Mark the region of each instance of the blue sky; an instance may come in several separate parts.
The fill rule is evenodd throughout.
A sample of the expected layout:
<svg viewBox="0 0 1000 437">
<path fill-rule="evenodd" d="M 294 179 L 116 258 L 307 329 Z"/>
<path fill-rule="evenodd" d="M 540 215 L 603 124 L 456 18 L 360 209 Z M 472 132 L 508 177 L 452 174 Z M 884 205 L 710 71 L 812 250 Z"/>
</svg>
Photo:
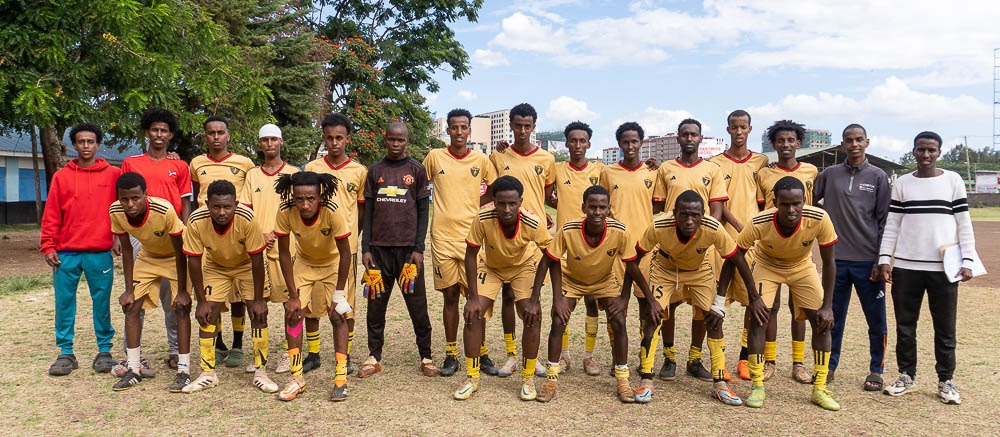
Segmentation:
<svg viewBox="0 0 1000 437">
<path fill-rule="evenodd" d="M 945 3 L 938 1 L 769 0 L 685 1 L 528 0 L 486 1 L 477 23 L 455 23 L 456 36 L 471 56 L 471 74 L 456 82 L 445 71 L 435 75 L 441 86 L 440 92 L 428 95 L 429 108 L 439 116 L 458 106 L 480 113 L 529 102 L 538 110 L 540 130 L 561 130 L 568 122 L 579 119 L 592 125 L 595 131 L 590 156 L 598 156 L 600 149 L 615 146 L 613 131 L 623 121 L 638 121 L 650 136 L 674 132 L 678 121 L 691 116 L 705 124 L 704 135 L 726 138 L 725 117 L 733 109 L 747 109 L 753 116 L 750 149 L 760 150 L 760 136 L 775 119 L 790 119 L 833 132 L 833 143 L 839 143 L 842 128 L 853 121 L 865 125 L 871 139 L 870 153 L 894 160 L 909 150 L 913 136 L 923 130 L 935 130 L 945 138 L 945 149 L 967 137 L 972 148 L 992 145 L 994 47 L 1000 47 L 1000 2 L 960 0 Z"/>
</svg>

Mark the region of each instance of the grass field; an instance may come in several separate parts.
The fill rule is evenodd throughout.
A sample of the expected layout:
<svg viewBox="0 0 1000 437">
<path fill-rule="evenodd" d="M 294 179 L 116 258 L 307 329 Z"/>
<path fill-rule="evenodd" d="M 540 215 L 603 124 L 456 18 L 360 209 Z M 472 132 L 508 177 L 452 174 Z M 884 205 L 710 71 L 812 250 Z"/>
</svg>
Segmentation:
<svg viewBox="0 0 1000 437">
<path fill-rule="evenodd" d="M 985 207 L 981 208 L 970 208 L 969 210 L 973 221 L 1000 221 L 1000 207 Z"/>
</svg>

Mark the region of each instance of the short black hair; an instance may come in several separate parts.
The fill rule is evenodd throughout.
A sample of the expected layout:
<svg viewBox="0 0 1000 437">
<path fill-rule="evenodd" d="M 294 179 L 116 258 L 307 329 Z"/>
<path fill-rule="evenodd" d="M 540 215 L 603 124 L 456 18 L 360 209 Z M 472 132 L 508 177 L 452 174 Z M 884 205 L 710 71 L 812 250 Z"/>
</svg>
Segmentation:
<svg viewBox="0 0 1000 437">
<path fill-rule="evenodd" d="M 774 144 L 777 133 L 783 131 L 787 131 L 794 132 L 798 141 L 801 142 L 805 140 L 805 129 L 803 124 L 797 123 L 791 120 L 780 120 L 775 122 L 767 129 L 766 134 L 769 141 Z"/>
<path fill-rule="evenodd" d="M 674 208 L 676 208 L 682 203 L 696 203 L 700 205 L 703 210 L 704 206 L 704 199 L 696 192 L 692 190 L 686 190 L 679 195 L 675 201 Z"/>
<path fill-rule="evenodd" d="M 145 179 L 141 174 L 134 172 L 125 172 L 119 176 L 116 182 L 116 190 L 128 190 L 139 186 L 144 194 L 147 190 L 147 184 Z"/>
<path fill-rule="evenodd" d="M 943 144 L 943 141 L 939 134 L 931 131 L 922 131 L 914 138 L 913 143 L 914 148 L 915 148 L 919 139 L 929 139 L 934 140 L 938 143 L 938 147 L 940 150 Z"/>
<path fill-rule="evenodd" d="M 213 122 L 222 122 L 226 126 L 227 132 L 229 128 L 228 120 L 224 117 L 216 115 L 211 115 L 213 116 L 209 116 L 203 124 L 203 129 L 207 128 L 207 124 Z"/>
<path fill-rule="evenodd" d="M 861 129 L 866 137 L 867 137 L 867 132 L 865 128 L 861 125 L 856 123 L 851 123 L 844 128 L 842 132 L 842 137 L 845 136 L 848 130 L 858 128 L 856 129 Z"/>
<path fill-rule="evenodd" d="M 103 139 L 103 132 L 100 127 L 95 124 L 91 123 L 82 123 L 73 127 L 70 131 L 69 136 L 72 143 L 76 143 L 76 135 L 80 132 L 84 131 L 88 131 L 94 133 L 98 144 L 101 144 Z"/>
<path fill-rule="evenodd" d="M 471 112 L 466 109 L 462 108 L 456 108 L 448 112 L 446 116 L 446 122 L 449 127 L 451 126 L 451 119 L 454 117 L 466 117 L 469 121 L 471 125 L 472 117 L 473 119 Z"/>
<path fill-rule="evenodd" d="M 586 132 L 588 141 L 592 138 L 593 131 L 589 125 L 580 121 L 575 121 L 570 123 L 565 127 L 564 132 L 564 136 L 568 142 L 569 133 L 574 130 L 581 130 Z"/>
<path fill-rule="evenodd" d="M 538 119 L 537 113 L 534 107 L 527 103 L 522 103 L 513 107 L 510 111 L 510 122 L 513 122 L 515 116 L 528 117 L 532 117 L 532 123 L 536 123 Z"/>
<path fill-rule="evenodd" d="M 801 190 L 805 195 L 805 189 L 803 183 L 798 179 L 792 176 L 785 176 L 778 180 L 775 184 L 772 190 L 776 198 L 778 192 L 781 191 L 795 190 L 796 189 Z"/>
<path fill-rule="evenodd" d="M 644 138 L 644 131 L 642 127 L 636 122 L 632 121 L 623 123 L 617 128 L 615 133 L 616 143 L 620 142 L 621 138 L 625 132 L 630 131 L 636 131 L 641 142 Z"/>
<path fill-rule="evenodd" d="M 304 186 L 313 185 L 317 187 L 317 191 L 322 201 L 327 202 L 331 201 L 336 192 L 339 183 L 339 179 L 328 173 L 319 173 L 308 171 L 302 171 L 291 174 L 282 174 L 274 184 L 275 190 L 283 202 L 288 202 L 291 206 L 293 195 L 293 188 L 296 186 Z"/>
<path fill-rule="evenodd" d="M 348 134 L 354 134 L 355 128 L 350 118 L 343 114 L 338 112 L 334 112 L 325 115 L 321 123 L 321 129 L 328 127 L 344 126 Z"/>
<path fill-rule="evenodd" d="M 234 184 L 224 179 L 220 179 L 215 181 L 208 185 L 206 199 L 215 196 L 223 196 L 230 195 L 236 198 L 236 190 Z"/>
<path fill-rule="evenodd" d="M 494 181 L 491 187 L 492 193 L 494 197 L 500 192 L 507 191 L 516 191 L 519 196 L 523 196 L 523 191 L 524 191 L 522 183 L 516 178 L 512 176 L 506 175 L 498 178 Z"/>
<path fill-rule="evenodd" d="M 697 125 L 699 134 L 702 132 L 702 125 L 699 121 L 692 118 L 686 118 L 679 123 L 677 129 L 678 134 L 683 126 L 689 124 Z"/>
<path fill-rule="evenodd" d="M 168 130 L 172 133 L 177 131 L 179 127 L 177 117 L 169 110 L 157 107 L 151 107 L 142 113 L 141 118 L 141 127 L 144 131 L 149 129 L 154 122 L 162 122 L 167 124 Z"/>
<path fill-rule="evenodd" d="M 748 125 L 751 124 L 751 116 L 747 111 L 740 109 L 732 111 L 726 118 L 727 121 L 727 125 L 732 118 L 742 117 L 746 117 L 748 120 Z"/>
<path fill-rule="evenodd" d="M 602 195 L 608 197 L 610 202 L 610 195 L 607 189 L 600 185 L 592 185 L 585 190 L 583 194 L 583 201 L 585 204 L 587 200 L 590 196 L 597 195 Z"/>
</svg>

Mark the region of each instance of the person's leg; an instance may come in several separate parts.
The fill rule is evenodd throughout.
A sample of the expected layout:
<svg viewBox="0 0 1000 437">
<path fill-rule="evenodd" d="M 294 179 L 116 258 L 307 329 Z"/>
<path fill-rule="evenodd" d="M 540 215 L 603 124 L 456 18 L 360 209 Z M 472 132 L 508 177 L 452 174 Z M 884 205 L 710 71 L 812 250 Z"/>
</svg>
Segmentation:
<svg viewBox="0 0 1000 437">
<path fill-rule="evenodd" d="M 182 393 L 191 393 L 214 387 L 218 384 L 219 379 L 215 371 L 216 365 L 215 344 L 220 323 L 220 313 L 223 303 L 219 302 L 210 301 L 205 303 L 210 305 L 210 313 L 206 324 L 199 323 L 199 345 L 201 357 L 200 364 L 202 371 L 201 375 L 182 389 Z"/>
<path fill-rule="evenodd" d="M 851 261 L 836 260 L 836 274 L 834 292 L 832 306 L 834 321 L 834 325 L 831 332 L 832 343 L 829 368 L 831 373 L 836 371 L 839 361 L 844 331 L 846 323 L 846 319 L 851 298 L 852 284 L 855 282 L 852 277 L 853 271 Z"/>
<path fill-rule="evenodd" d="M 778 317 L 780 313 L 781 299 L 781 288 L 779 287 L 776 291 L 771 311 L 766 330 L 766 339 L 764 347 L 765 363 L 770 365 L 772 373 L 775 366 L 776 360 L 776 339 L 778 327 Z M 764 378 L 769 379 L 769 376 Z"/>
<path fill-rule="evenodd" d="M 80 278 L 83 272 L 82 256 L 74 252 L 62 252 L 58 254 L 61 261 L 60 265 L 54 269 L 53 282 L 55 297 L 55 329 L 56 345 L 60 350 L 59 354 L 68 355 L 74 355 L 75 318 L 77 307 L 76 297 Z"/>
<path fill-rule="evenodd" d="M 956 365 L 955 351 L 956 347 L 956 324 L 958 293 L 958 283 L 950 282 L 944 273 L 938 272 L 927 272 L 928 284 L 927 290 L 928 304 L 934 329 L 934 345 L 936 363 L 935 367 L 939 382 L 944 382 L 952 380 Z"/>
<path fill-rule="evenodd" d="M 173 292 L 169 281 L 162 281 L 159 293 L 159 297 L 162 309 L 164 313 L 164 319 L 168 349 L 168 355 L 175 356 L 179 354 L 178 321 L 176 313 L 172 308 Z"/>
<path fill-rule="evenodd" d="M 463 338 L 464 352 L 466 359 L 466 367 L 467 377 L 460 388 L 453 393 L 453 397 L 458 400 L 465 400 L 472 396 L 472 394 L 478 390 L 480 377 L 480 347 L 485 334 L 485 315 L 493 305 L 493 300 L 483 296 L 478 297 L 482 313 L 479 319 L 470 320 L 466 318 L 463 329 Z"/>
<path fill-rule="evenodd" d="M 381 365 L 384 342 L 385 318 L 387 309 L 395 283 L 398 267 L 394 268 L 390 263 L 394 264 L 391 249 L 374 246 L 372 250 L 374 262 L 381 270 L 385 289 L 380 297 L 373 299 L 369 299 L 366 316 L 369 354 L 370 358 L 365 362 L 365 366 L 370 370 L 377 368 L 381 371 Z"/>
<path fill-rule="evenodd" d="M 546 380 L 542 386 L 536 399 L 541 402 L 548 402 L 555 399 L 558 380 L 558 376 L 561 370 L 561 365 L 560 361 L 563 351 L 563 335 L 558 333 L 565 332 L 567 323 L 562 322 L 558 316 L 553 312 L 550 313 L 551 317 L 551 321 L 547 344 L 547 359 L 545 363 Z M 577 298 L 566 298 L 571 313 L 576 304 Z"/>
<path fill-rule="evenodd" d="M 137 298 L 129 308 L 122 308 L 125 318 L 126 366 L 128 370 L 113 387 L 116 390 L 125 390 L 137 384 L 141 381 L 141 366 L 140 361 L 141 347 L 139 339 L 141 338 L 141 328 L 139 324 L 139 314 L 149 296 L 144 295 Z"/>
<path fill-rule="evenodd" d="M 83 267 L 90 290 L 93 307 L 92 314 L 97 346 L 100 353 L 110 353 L 115 330 L 111 322 L 110 309 L 110 299 L 114 276 L 114 267 L 112 255 L 110 251 L 95 253 L 87 253 L 84 258 Z"/>
<path fill-rule="evenodd" d="M 173 312 L 176 323 L 177 357 L 177 373 L 182 376 L 175 376 L 176 387 L 172 385 L 171 392 L 179 392 L 188 381 L 190 373 L 191 339 L 191 320 L 190 316 L 191 308 L 191 304 L 185 306 L 170 309 Z M 172 289 L 176 289 L 178 284 L 173 280 L 171 284 Z"/>
<path fill-rule="evenodd" d="M 501 316 L 502 326 L 507 362 L 502 368 L 506 369 L 510 366 L 506 364 L 516 363 L 517 350 L 516 349 L 516 322 L 515 299 L 513 290 L 510 284 L 505 284 L 501 290 L 502 295 L 501 304 Z M 513 370 L 513 368 L 507 370 Z"/>
<path fill-rule="evenodd" d="M 753 408 L 762 408 L 766 397 L 764 386 L 765 378 L 764 371 L 766 359 L 765 354 L 765 346 L 769 320 L 762 323 L 755 317 L 750 317 L 748 336 L 748 367 L 751 383 L 751 392 L 746 399 L 746 405 Z M 774 316 L 774 308 L 779 306 L 777 295 L 782 281 L 784 281 L 783 275 L 758 266 L 754 271 L 760 301 L 769 311 L 770 319 Z M 750 313 L 750 307 L 746 310 Z"/>
<path fill-rule="evenodd" d="M 868 326 L 869 348 L 870 358 L 869 371 L 871 375 L 882 375 L 884 371 L 884 360 L 887 334 L 885 296 L 885 284 L 881 281 L 874 282 L 869 280 L 873 262 L 862 262 L 854 264 L 853 271 L 853 280 L 855 289 Z"/>
<path fill-rule="evenodd" d="M 805 366 L 805 335 L 806 321 L 802 320 L 797 320 L 795 316 L 795 304 L 793 296 L 789 292 L 788 299 L 788 305 L 789 311 L 793 316 L 791 317 L 790 324 L 792 359 L 792 371 L 793 379 L 803 384 L 808 384 L 812 382 L 812 378 Z"/>
<path fill-rule="evenodd" d="M 303 273 L 309 268 L 304 265 L 297 263 L 292 267 L 295 274 L 295 281 L 299 295 L 299 303 L 302 314 L 301 318 L 283 311 L 284 316 L 285 336 L 287 344 L 287 354 L 289 358 L 289 372 L 292 378 L 278 394 L 278 398 L 283 401 L 292 401 L 299 394 L 305 391 L 306 386 L 303 374 L 305 373 L 302 349 L 303 345 L 303 336 L 308 330 L 306 320 L 306 314 L 314 304 L 312 297 L 314 288 L 317 283 L 306 279 L 315 279 L 304 277 Z M 319 358 L 318 347 L 315 356 Z M 320 287 L 322 290 L 322 283 L 318 283 Z M 316 323 L 318 326 L 318 319 L 314 319 Z"/>
<path fill-rule="evenodd" d="M 598 307 L 595 299 L 587 295 L 584 299 L 586 312 L 585 321 L 585 336 L 584 369 L 586 373 L 590 374 L 588 370 L 588 361 L 593 368 L 592 359 L 593 361 L 593 352 L 596 346 L 596 339 L 598 330 L 599 318 Z"/>
<path fill-rule="evenodd" d="M 540 322 L 536 322 L 530 326 L 526 323 L 522 323 L 522 356 L 523 354 L 521 377 L 522 375 L 522 386 L 520 394 L 521 400 L 527 401 L 534 400 L 537 396 L 534 386 L 534 380 L 540 336 Z M 515 302 L 515 304 L 518 316 L 524 321 L 525 304 L 529 302 L 530 298 L 523 298 Z"/>
<path fill-rule="evenodd" d="M 330 395 L 329 399 L 333 401 L 344 401 L 347 397 L 347 365 L 348 359 L 347 354 L 348 332 L 348 326 L 347 319 L 334 311 L 330 313 L 330 319 L 333 329 L 334 343 L 336 362 L 334 381 L 334 386 Z"/>
<path fill-rule="evenodd" d="M 442 290 L 443 303 L 442 312 L 443 325 L 445 336 L 445 348 L 446 362 L 448 357 L 457 358 L 457 339 L 459 319 L 460 296 L 461 284 L 455 284 Z M 448 366 L 443 366 L 442 371 L 443 369 Z"/>
<path fill-rule="evenodd" d="M 412 293 L 405 294 L 401 293 L 404 299 L 412 324 L 419 355 L 421 360 L 432 360 L 432 327 L 429 318 L 427 306 L 426 286 L 421 266 L 418 270 L 418 275 L 414 278 L 415 284 Z M 434 369 L 436 374 L 436 368 L 431 362 L 430 367 Z M 402 252 L 409 252 L 409 249 Z"/>
<path fill-rule="evenodd" d="M 923 272 L 898 268 L 893 269 L 893 281 L 891 291 L 893 299 L 894 312 L 897 325 L 896 330 L 897 336 L 896 353 L 899 372 L 907 375 L 912 379 L 916 377 L 917 355 L 917 339 L 916 334 L 920 311 L 926 286 Z"/>
</svg>

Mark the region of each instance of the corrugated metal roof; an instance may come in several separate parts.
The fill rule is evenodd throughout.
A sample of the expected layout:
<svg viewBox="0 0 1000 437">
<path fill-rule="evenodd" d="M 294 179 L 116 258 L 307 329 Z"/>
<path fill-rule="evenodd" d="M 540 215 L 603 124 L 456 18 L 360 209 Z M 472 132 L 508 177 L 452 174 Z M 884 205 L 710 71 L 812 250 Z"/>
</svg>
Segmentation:
<svg viewBox="0 0 1000 437">
<path fill-rule="evenodd" d="M 0 135 L 0 156 L 16 153 L 31 154 L 31 139 L 29 134 L 10 133 L 12 134 Z M 98 157 L 103 158 L 114 163 L 120 163 L 127 157 L 143 153 L 138 144 L 134 144 L 124 151 L 120 151 L 116 148 L 102 145 L 98 153 Z M 67 155 L 71 158 L 78 156 L 70 141 L 67 129 L 66 135 L 63 140 L 67 145 Z M 39 156 L 41 156 L 41 150 L 39 150 Z"/>
</svg>

